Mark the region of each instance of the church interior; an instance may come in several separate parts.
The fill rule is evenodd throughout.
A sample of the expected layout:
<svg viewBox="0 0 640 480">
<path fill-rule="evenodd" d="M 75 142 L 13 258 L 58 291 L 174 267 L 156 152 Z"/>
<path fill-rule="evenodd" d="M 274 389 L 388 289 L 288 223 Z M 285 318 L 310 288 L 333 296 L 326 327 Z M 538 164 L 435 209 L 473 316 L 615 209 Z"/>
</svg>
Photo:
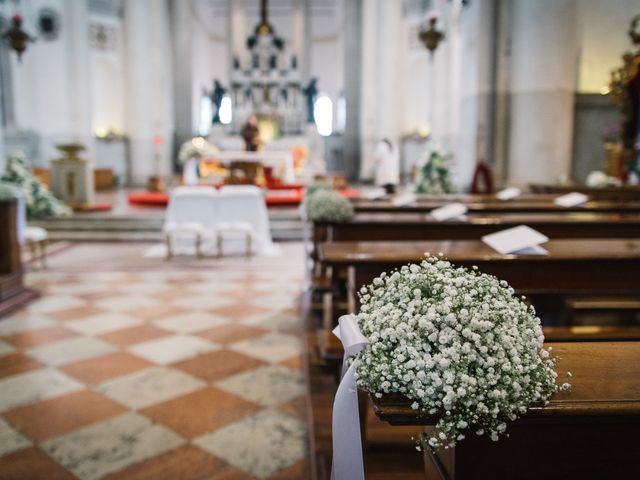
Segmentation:
<svg viewBox="0 0 640 480">
<path fill-rule="evenodd" d="M 498 480 L 640 478 L 640 61 L 640 2 L 636 0 L 0 0 L 0 480 L 128 480 L 363 479 Z"/>
</svg>

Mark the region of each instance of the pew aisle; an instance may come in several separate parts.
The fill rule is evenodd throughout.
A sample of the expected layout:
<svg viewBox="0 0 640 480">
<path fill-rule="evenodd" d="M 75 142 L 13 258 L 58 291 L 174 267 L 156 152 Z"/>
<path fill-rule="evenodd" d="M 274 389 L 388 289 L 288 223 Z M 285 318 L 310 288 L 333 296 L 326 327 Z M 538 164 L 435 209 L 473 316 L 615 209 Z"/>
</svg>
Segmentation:
<svg viewBox="0 0 640 480">
<path fill-rule="evenodd" d="M 26 282 L 42 290 L 42 298 L 0 322 L 0 478 L 5 479 L 244 479 L 296 479 L 309 477 L 306 409 L 298 303 L 302 282 L 302 249 L 300 243 L 282 244 L 284 255 L 277 258 L 234 258 L 197 260 L 177 257 L 170 263 L 141 257 L 146 244 L 72 244 L 50 258 L 50 269 L 29 274 Z"/>
</svg>

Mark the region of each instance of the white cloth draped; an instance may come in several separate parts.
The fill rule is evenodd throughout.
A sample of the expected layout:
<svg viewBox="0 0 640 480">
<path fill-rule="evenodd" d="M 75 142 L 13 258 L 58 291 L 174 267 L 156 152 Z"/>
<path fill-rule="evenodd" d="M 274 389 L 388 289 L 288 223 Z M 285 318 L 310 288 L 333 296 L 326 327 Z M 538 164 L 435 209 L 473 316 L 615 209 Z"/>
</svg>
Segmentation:
<svg viewBox="0 0 640 480">
<path fill-rule="evenodd" d="M 354 314 L 340 316 L 338 325 L 332 332 L 341 340 L 345 352 L 343 360 L 343 375 L 334 400 L 332 421 L 333 451 L 332 480 L 364 480 L 364 468 L 362 450 L 361 435 L 356 377 L 357 359 L 347 368 L 347 361 L 349 357 L 355 356 L 367 346 L 368 340 L 362 335 Z"/>
</svg>

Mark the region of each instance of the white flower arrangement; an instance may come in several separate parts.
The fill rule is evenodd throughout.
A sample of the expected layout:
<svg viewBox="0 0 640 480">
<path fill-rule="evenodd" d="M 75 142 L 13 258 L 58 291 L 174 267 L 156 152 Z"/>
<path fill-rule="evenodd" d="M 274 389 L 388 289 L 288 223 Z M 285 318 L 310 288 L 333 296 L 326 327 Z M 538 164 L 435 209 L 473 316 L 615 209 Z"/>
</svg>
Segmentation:
<svg viewBox="0 0 640 480">
<path fill-rule="evenodd" d="M 451 158 L 450 154 L 435 145 L 426 151 L 424 162 L 418 171 L 414 192 L 421 194 L 439 194 L 454 193 L 455 189 L 451 181 L 450 176 L 449 162 Z"/>
<path fill-rule="evenodd" d="M 318 222 L 345 222 L 350 220 L 354 215 L 354 210 L 349 200 L 333 190 L 325 189 L 319 189 L 305 199 L 305 205 L 307 216 L 311 221 Z"/>
<path fill-rule="evenodd" d="M 370 343 L 358 358 L 357 385 L 380 399 L 384 394 L 399 393 L 411 400 L 413 409 L 438 418 L 434 435 L 426 438 L 429 447 L 451 447 L 471 432 L 496 440 L 507 430 L 506 420 L 515 420 L 535 404 L 545 404 L 558 389 L 569 390 L 570 384 L 556 385 L 555 360 L 543 346 L 544 337 L 540 323 L 533 308 L 514 295 L 514 291 L 506 282 L 473 269 L 457 268 L 441 257 L 428 256 L 419 264 L 406 265 L 390 274 L 384 273 L 360 291 L 361 311 L 358 316 L 359 327 Z"/>
<path fill-rule="evenodd" d="M 25 201 L 27 215 L 28 219 L 66 216 L 71 215 L 72 211 L 68 206 L 54 196 L 49 190 L 38 178 L 34 176 L 27 162 L 23 152 L 19 151 L 8 157 L 5 171 L 0 179 L 0 181 L 8 183 L 21 190 Z"/>
<path fill-rule="evenodd" d="M 184 164 L 189 160 L 193 158 L 198 159 L 212 157 L 219 153 L 218 148 L 201 137 L 195 137 L 183 143 L 178 154 L 178 160 L 180 164 Z"/>
</svg>

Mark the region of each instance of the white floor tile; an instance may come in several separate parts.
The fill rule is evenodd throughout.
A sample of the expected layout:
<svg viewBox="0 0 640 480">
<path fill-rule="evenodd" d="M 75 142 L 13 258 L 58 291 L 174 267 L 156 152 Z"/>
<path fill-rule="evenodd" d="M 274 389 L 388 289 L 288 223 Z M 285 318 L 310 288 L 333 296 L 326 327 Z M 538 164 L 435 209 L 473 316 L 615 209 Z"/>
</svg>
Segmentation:
<svg viewBox="0 0 640 480">
<path fill-rule="evenodd" d="M 55 397 L 83 389 L 83 385 L 79 382 L 54 369 L 44 368 L 41 369 L 7 377 L 0 381 L 0 412 L 7 411 L 16 407 Z"/>
<path fill-rule="evenodd" d="M 106 381 L 96 387 L 98 391 L 118 402 L 132 409 L 141 409 L 182 395 L 203 387 L 206 383 L 183 372 L 164 367 L 154 367 Z"/>
</svg>

